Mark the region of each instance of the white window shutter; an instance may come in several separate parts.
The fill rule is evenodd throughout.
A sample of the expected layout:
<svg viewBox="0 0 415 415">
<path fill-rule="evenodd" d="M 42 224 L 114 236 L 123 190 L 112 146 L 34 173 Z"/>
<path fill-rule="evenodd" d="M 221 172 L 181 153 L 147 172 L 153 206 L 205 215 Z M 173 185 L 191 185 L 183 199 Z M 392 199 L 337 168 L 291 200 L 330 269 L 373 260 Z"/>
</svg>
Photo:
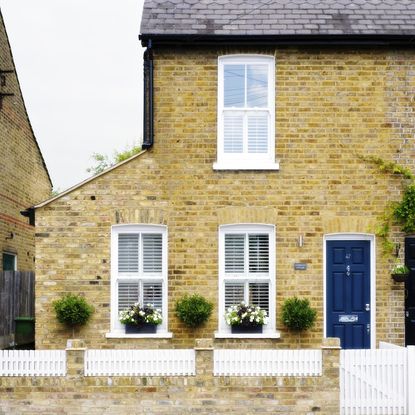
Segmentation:
<svg viewBox="0 0 415 415">
<path fill-rule="evenodd" d="M 139 285 L 138 280 L 134 282 L 118 282 L 118 312 L 133 305 L 134 303 L 139 302 Z"/>
<path fill-rule="evenodd" d="M 126 233 L 128 234 L 118 234 L 118 272 L 134 273 L 138 272 L 139 264 L 138 256 L 139 242 L 139 234 Z"/>
<path fill-rule="evenodd" d="M 162 282 L 143 282 L 143 305 L 145 306 L 149 304 L 153 305 L 157 309 L 162 309 Z"/>
<path fill-rule="evenodd" d="M 224 153 L 243 153 L 243 114 L 225 113 L 224 116 L 223 132 L 224 150 L 223 148 Z"/>
<path fill-rule="evenodd" d="M 248 153 L 268 153 L 268 114 L 265 112 L 256 112 L 247 115 L 248 131 Z"/>
<path fill-rule="evenodd" d="M 269 282 L 256 282 L 254 283 L 249 283 L 249 303 L 258 306 L 267 311 L 269 316 Z"/>
<path fill-rule="evenodd" d="M 249 234 L 249 273 L 269 273 L 269 234 Z"/>
<path fill-rule="evenodd" d="M 162 272 L 162 234 L 142 234 L 143 252 L 143 273 L 158 273 Z"/>
<path fill-rule="evenodd" d="M 225 310 L 229 307 L 240 303 L 245 300 L 244 299 L 244 283 L 240 283 L 226 282 L 225 285 Z"/>
<path fill-rule="evenodd" d="M 245 244 L 245 234 L 225 234 L 225 273 L 244 273 Z"/>
</svg>

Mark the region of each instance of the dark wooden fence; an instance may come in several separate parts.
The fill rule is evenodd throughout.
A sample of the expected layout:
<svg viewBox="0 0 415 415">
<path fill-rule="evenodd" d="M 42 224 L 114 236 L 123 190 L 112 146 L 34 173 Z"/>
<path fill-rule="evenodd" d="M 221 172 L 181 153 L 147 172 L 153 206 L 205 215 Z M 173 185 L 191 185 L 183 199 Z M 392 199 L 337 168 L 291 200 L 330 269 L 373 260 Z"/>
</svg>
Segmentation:
<svg viewBox="0 0 415 415">
<path fill-rule="evenodd" d="M 15 329 L 15 317 L 34 317 L 34 298 L 35 276 L 34 272 L 26 271 L 6 271 L 0 273 L 0 349 L 6 348 L 13 345 Z"/>
</svg>

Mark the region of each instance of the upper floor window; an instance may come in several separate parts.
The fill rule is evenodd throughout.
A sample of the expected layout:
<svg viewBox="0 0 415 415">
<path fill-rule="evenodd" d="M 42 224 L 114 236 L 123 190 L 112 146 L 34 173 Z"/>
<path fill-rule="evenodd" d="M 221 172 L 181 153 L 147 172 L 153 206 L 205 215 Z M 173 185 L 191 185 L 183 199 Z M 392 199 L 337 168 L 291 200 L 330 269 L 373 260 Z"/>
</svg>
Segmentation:
<svg viewBox="0 0 415 415">
<path fill-rule="evenodd" d="M 263 56 L 236 55 L 238 56 L 227 56 L 219 58 L 218 89 L 218 137 L 217 162 L 214 166 L 215 169 L 278 169 L 278 165 L 275 161 L 275 134 L 274 130 L 275 108 L 275 83 L 274 79 L 275 65 L 273 57 Z"/>
<path fill-rule="evenodd" d="M 123 325 L 118 321 L 119 312 L 137 302 L 143 305 L 151 304 L 162 311 L 163 321 L 158 328 L 158 332 L 167 332 L 167 227 L 155 225 L 120 225 L 112 227 L 111 277 L 111 332 L 123 332 Z"/>
</svg>

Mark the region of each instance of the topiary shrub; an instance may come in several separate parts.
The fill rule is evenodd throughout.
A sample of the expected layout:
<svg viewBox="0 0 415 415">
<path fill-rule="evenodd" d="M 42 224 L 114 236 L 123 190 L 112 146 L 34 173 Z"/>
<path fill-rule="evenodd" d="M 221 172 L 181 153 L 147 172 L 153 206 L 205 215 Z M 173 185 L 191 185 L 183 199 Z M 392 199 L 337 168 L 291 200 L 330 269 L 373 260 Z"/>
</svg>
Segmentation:
<svg viewBox="0 0 415 415">
<path fill-rule="evenodd" d="M 301 331 L 306 330 L 310 328 L 314 325 L 317 315 L 317 311 L 310 307 L 309 299 L 300 299 L 296 297 L 292 297 L 285 300 L 285 301 L 282 307 L 282 314 L 281 318 L 284 325 L 290 329 L 296 331 Z"/>
<path fill-rule="evenodd" d="M 201 325 L 206 322 L 209 318 L 212 312 L 213 308 L 213 304 L 207 300 L 203 296 L 196 294 L 191 295 L 186 295 L 176 302 L 176 314 L 179 319 L 188 326 L 193 328 Z"/>
<path fill-rule="evenodd" d="M 71 294 L 67 294 L 60 299 L 53 302 L 53 306 L 55 311 L 57 320 L 61 323 L 67 326 L 72 328 L 72 332 L 74 335 L 74 328 L 80 326 L 85 325 L 90 318 L 95 309 L 92 306 L 88 304 L 84 297 L 79 296 Z"/>
</svg>

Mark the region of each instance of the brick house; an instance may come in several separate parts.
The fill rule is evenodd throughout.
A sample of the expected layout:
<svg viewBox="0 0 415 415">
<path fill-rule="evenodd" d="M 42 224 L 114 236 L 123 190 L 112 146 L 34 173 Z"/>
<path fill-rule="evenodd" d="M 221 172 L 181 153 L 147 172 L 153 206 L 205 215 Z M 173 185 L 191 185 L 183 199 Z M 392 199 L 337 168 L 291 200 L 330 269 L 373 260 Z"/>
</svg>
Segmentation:
<svg viewBox="0 0 415 415">
<path fill-rule="evenodd" d="M 360 156 L 375 156 L 404 165 L 415 172 L 413 96 L 415 87 L 413 36 L 415 29 L 415 9 L 410 1 L 288 0 L 270 2 L 155 0 L 145 2 L 140 39 L 146 49 L 144 67 L 145 77 L 144 152 L 36 206 L 36 252 L 37 292 L 36 315 L 37 348 L 63 347 L 69 334 L 53 318 L 51 302 L 65 292 L 81 293 L 96 307 L 93 319 L 80 334 L 92 348 L 184 347 L 193 344 L 195 338 L 214 338 L 216 346 L 254 347 L 316 347 L 324 336 L 341 337 L 344 347 L 374 348 L 381 339 L 400 344 L 405 342 L 405 286 L 392 280 L 389 273 L 394 259 L 384 254 L 375 230 L 389 203 L 400 199 L 402 178 L 384 172 Z M 126 335 L 117 318 L 119 308 L 137 300 L 156 303 L 163 311 L 163 322 L 155 335 Z M 242 300 L 258 303 L 269 311 L 270 319 L 262 334 L 232 334 L 224 319 L 224 307 Z M 295 295 L 308 298 L 319 313 L 316 326 L 300 337 L 286 330 L 280 320 L 282 301 Z M 202 293 L 216 305 L 211 319 L 201 329 L 189 330 L 175 316 L 174 305 L 185 293 Z M 396 254 L 404 260 L 404 235 L 395 227 L 391 235 L 397 245 Z M 407 298 L 415 297 L 413 286 Z"/>
<path fill-rule="evenodd" d="M 29 206 L 50 196 L 52 185 L 46 166 L 32 129 L 25 106 L 20 88 L 6 31 L 1 13 L 0 14 L 0 142 L 2 158 L 0 172 L 0 270 L 34 270 L 35 249 L 34 224 L 29 218 L 25 218 L 19 213 Z"/>
</svg>

